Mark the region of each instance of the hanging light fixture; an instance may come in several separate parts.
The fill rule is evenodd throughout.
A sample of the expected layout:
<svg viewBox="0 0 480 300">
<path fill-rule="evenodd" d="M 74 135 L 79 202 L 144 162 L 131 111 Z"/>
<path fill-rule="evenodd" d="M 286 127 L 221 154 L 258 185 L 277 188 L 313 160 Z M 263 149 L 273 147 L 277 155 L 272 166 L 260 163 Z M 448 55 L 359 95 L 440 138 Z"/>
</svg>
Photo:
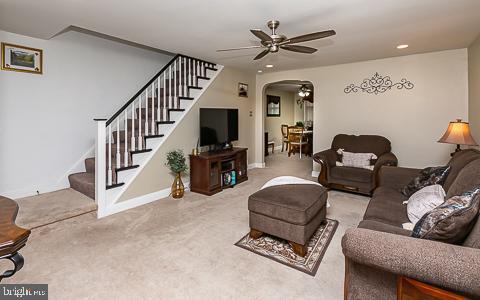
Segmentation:
<svg viewBox="0 0 480 300">
<path fill-rule="evenodd" d="M 306 85 L 302 85 L 299 90 L 298 93 L 299 96 L 302 97 L 307 97 L 309 96 L 311 91 Z"/>
</svg>

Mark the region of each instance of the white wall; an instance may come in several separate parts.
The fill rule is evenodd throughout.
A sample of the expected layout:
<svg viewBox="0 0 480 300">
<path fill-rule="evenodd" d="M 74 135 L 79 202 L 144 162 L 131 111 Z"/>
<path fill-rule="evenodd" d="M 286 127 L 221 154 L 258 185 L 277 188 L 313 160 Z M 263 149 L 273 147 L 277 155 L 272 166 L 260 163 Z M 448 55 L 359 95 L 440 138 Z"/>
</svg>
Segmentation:
<svg viewBox="0 0 480 300">
<path fill-rule="evenodd" d="M 38 75 L 0 70 L 0 194 L 14 198 L 34 194 L 37 190 L 41 193 L 69 186 L 67 176 L 74 171 L 84 171 L 83 159 L 92 155 L 96 125 L 92 118 L 109 117 L 143 86 L 164 65 L 170 60 L 170 56 L 134 47 L 73 31 L 62 34 L 50 40 L 42 40 L 0 31 L 0 41 L 43 49 L 44 53 L 44 75 Z"/>
<path fill-rule="evenodd" d="M 263 128 L 262 110 L 264 106 L 262 96 L 264 87 L 269 83 L 284 80 L 306 80 L 312 82 L 315 88 L 314 99 L 314 151 L 317 152 L 330 147 L 332 139 L 338 133 L 361 134 L 378 134 L 389 138 L 392 143 L 393 151 L 398 157 L 401 166 L 421 167 L 444 164 L 448 161 L 450 152 L 454 149 L 454 145 L 440 144 L 436 142 L 447 128 L 448 122 L 457 118 L 468 119 L 468 109 L 467 49 L 445 51 L 323 67 L 262 74 L 257 76 L 256 128 Z M 406 77 L 416 85 L 412 90 L 392 90 L 378 95 L 363 93 L 344 94 L 344 88 L 351 83 L 359 84 L 364 79 L 372 76 L 375 72 L 390 76 L 394 82 Z M 256 130 L 256 144 L 262 144 L 262 130 Z M 257 149 L 255 158 L 257 162 L 263 162 L 263 152 Z"/>
<path fill-rule="evenodd" d="M 268 137 L 269 141 L 274 141 L 275 147 L 282 146 L 282 140 L 281 125 L 284 124 L 291 126 L 295 125 L 294 120 L 294 93 L 282 90 L 278 90 L 273 87 L 266 89 L 266 95 L 271 95 L 280 97 L 280 117 L 270 117 L 266 115 L 266 109 L 264 114 L 265 118 L 265 132 L 268 132 Z"/>
<path fill-rule="evenodd" d="M 468 48 L 469 72 L 469 120 L 472 134 L 476 142 L 480 144 L 480 35 L 473 44 Z"/>
<path fill-rule="evenodd" d="M 255 74 L 252 72 L 247 72 L 225 67 L 189 111 L 145 167 L 134 180 L 118 201 L 124 201 L 148 194 L 161 191 L 171 187 L 174 177 L 165 165 L 166 156 L 167 152 L 176 149 L 182 149 L 186 156 L 190 154 L 193 148 L 195 148 L 199 135 L 199 108 L 237 108 L 239 111 L 239 140 L 233 143 L 235 146 L 248 148 L 247 155 L 249 164 L 254 161 L 255 148 L 254 139 L 254 122 L 253 109 L 255 105 Z M 248 98 L 238 97 L 238 82 L 249 84 L 249 93 Z M 188 174 L 184 174 L 184 181 L 189 182 Z"/>
</svg>

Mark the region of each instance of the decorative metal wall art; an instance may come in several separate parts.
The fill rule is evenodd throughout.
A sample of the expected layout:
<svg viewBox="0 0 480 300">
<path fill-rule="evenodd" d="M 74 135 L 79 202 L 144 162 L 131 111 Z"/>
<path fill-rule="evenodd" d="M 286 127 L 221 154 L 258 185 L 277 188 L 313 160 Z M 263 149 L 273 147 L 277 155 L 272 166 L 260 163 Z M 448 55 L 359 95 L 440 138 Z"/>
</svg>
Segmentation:
<svg viewBox="0 0 480 300">
<path fill-rule="evenodd" d="M 385 93 L 387 90 L 391 90 L 394 86 L 398 89 L 412 89 L 415 85 L 411 82 L 404 78 L 399 81 L 401 82 L 393 83 L 390 76 L 383 76 L 379 75 L 377 71 L 371 78 L 364 79 L 362 83 L 358 86 L 351 84 L 347 86 L 344 90 L 345 93 L 349 93 L 353 92 L 355 93 L 359 91 L 366 92 L 372 94 Z"/>
</svg>

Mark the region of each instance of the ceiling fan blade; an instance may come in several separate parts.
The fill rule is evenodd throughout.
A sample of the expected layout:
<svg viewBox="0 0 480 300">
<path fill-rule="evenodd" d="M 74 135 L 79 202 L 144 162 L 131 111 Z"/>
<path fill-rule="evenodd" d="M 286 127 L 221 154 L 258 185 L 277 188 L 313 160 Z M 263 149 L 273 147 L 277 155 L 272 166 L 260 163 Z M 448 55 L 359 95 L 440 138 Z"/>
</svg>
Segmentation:
<svg viewBox="0 0 480 300">
<path fill-rule="evenodd" d="M 265 49 L 265 50 L 258 54 L 254 59 L 254 60 L 258 60 L 262 58 L 267 55 L 270 51 L 269 49 Z"/>
<path fill-rule="evenodd" d="M 257 48 L 261 48 L 264 46 L 258 45 L 256 46 L 250 46 L 234 48 L 224 49 L 215 50 L 218 52 L 231 51 L 237 50 L 241 50 Z"/>
<path fill-rule="evenodd" d="M 304 42 L 319 39 L 324 38 L 335 35 L 337 33 L 333 30 L 327 30 L 329 31 L 325 31 L 307 34 L 287 39 L 287 40 L 281 43 L 278 44 L 280 45 L 291 44 Z"/>
<path fill-rule="evenodd" d="M 266 33 L 261 30 L 257 29 L 253 29 L 249 31 L 253 32 L 251 33 L 253 34 L 257 37 L 262 41 L 273 41 L 271 37 Z"/>
<path fill-rule="evenodd" d="M 283 45 L 279 47 L 285 50 L 302 53 L 306 53 L 311 54 L 317 51 L 317 49 L 309 47 L 296 45 Z"/>
</svg>

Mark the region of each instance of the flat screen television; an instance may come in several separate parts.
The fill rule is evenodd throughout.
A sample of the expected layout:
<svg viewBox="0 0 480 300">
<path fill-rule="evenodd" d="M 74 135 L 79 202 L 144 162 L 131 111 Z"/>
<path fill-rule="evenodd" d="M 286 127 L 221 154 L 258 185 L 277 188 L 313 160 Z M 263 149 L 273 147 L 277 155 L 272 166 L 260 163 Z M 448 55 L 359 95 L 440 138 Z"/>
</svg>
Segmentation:
<svg viewBox="0 0 480 300">
<path fill-rule="evenodd" d="M 208 108 L 200 108 L 200 146 L 216 146 L 226 144 L 238 140 L 238 109 Z"/>
</svg>

